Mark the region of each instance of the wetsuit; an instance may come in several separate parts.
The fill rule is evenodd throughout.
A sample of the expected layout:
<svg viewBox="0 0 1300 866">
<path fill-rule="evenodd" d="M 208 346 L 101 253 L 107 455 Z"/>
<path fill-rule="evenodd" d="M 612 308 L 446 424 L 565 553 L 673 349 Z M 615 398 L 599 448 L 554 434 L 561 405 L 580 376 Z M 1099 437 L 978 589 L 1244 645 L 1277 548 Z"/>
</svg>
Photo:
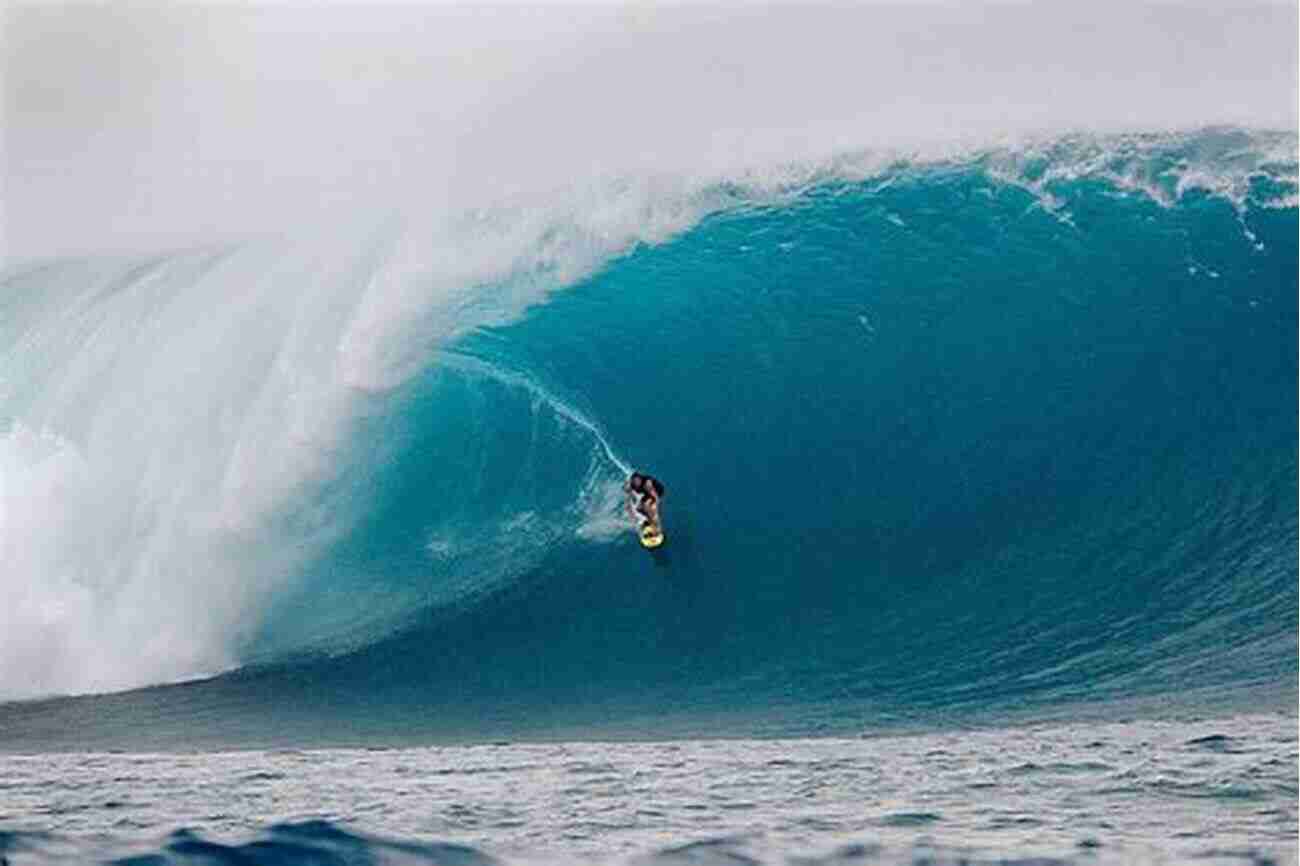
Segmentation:
<svg viewBox="0 0 1300 866">
<path fill-rule="evenodd" d="M 633 473 L 625 486 L 630 496 L 636 496 L 636 502 L 634 506 L 629 500 L 629 507 L 639 523 L 658 523 L 657 514 L 650 511 L 649 502 L 652 501 L 657 505 L 664 495 L 665 489 L 664 485 L 653 477 L 639 473 Z"/>
</svg>

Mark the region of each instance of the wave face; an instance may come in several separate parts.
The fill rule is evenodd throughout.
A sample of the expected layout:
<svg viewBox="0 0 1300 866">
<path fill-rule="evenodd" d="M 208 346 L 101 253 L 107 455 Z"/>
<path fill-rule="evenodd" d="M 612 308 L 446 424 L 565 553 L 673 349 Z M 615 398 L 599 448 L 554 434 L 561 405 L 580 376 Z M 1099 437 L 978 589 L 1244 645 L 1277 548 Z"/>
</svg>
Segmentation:
<svg viewBox="0 0 1300 866">
<path fill-rule="evenodd" d="M 929 159 L 855 156 L 728 180 L 623 182 L 532 210 L 479 212 L 420 229 L 379 226 L 296 247 L 189 252 L 146 262 L 63 261 L 9 271 L 0 303 L 1 540 L 10 603 L 0 616 L 0 695 L 11 699 L 126 688 L 242 670 L 201 687 L 224 705 L 292 694 L 301 717 L 421 704 L 476 718 L 589 719 L 845 705 L 885 715 L 1294 683 L 1297 650 L 1296 137 L 1218 128 L 1191 134 L 1068 139 Z M 619 483 L 632 466 L 664 479 L 667 546 L 654 558 L 638 547 L 620 515 Z"/>
</svg>

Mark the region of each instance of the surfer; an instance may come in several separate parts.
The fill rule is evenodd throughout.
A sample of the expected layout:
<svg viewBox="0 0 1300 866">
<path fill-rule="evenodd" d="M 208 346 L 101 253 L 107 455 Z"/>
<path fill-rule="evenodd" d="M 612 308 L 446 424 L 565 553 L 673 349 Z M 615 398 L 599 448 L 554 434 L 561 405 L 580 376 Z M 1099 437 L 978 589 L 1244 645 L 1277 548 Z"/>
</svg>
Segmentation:
<svg viewBox="0 0 1300 866">
<path fill-rule="evenodd" d="M 664 485 L 657 479 L 643 473 L 633 472 L 629 477 L 624 487 L 628 495 L 628 506 L 630 517 L 640 526 L 650 525 L 658 526 L 660 522 L 659 511 L 659 503 L 665 492 Z"/>
</svg>

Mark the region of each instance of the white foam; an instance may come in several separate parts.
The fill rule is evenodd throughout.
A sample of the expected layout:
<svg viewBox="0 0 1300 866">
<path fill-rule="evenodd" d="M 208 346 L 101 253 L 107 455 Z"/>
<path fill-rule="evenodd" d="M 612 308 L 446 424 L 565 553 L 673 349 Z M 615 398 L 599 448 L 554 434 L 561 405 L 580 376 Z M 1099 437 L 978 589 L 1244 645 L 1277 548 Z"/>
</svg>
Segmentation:
<svg viewBox="0 0 1300 866">
<path fill-rule="evenodd" d="M 597 477 L 592 476 L 585 485 L 580 500 L 580 511 L 582 519 L 574 534 L 584 540 L 599 543 L 609 543 L 624 537 L 636 526 L 626 512 L 626 499 L 621 478 Z"/>
<path fill-rule="evenodd" d="M 435 361 L 441 345 L 475 328 L 507 322 L 548 294 L 636 244 L 658 242 L 698 220 L 705 208 L 679 183 L 663 191 L 651 180 L 606 190 L 577 189 L 554 206 L 485 211 L 452 220 L 345 226 L 313 238 L 215 253 L 178 253 L 142 268 L 129 263 L 67 264 L 9 275 L 4 302 L 10 310 L 0 346 L 0 416 L 15 419 L 1 438 L 4 521 L 0 523 L 5 629 L 0 698 L 117 689 L 208 674 L 233 666 L 268 599 L 296 583 L 306 562 L 350 529 L 365 505 L 357 500 L 353 448 L 371 451 L 383 443 L 357 442 L 358 431 L 382 411 L 388 394 Z M 525 377 L 492 371 L 503 382 L 525 388 L 552 414 L 589 437 L 601 472 L 617 477 L 628 470 L 594 420 Z M 532 554 L 512 542 L 522 535 L 505 529 L 489 543 L 511 563 L 496 562 L 495 573 L 509 576 Z"/>
<path fill-rule="evenodd" d="M 0 605 L 0 696 L 10 698 L 68 691 L 100 691 L 160 680 L 175 680 L 214 673 L 235 663 L 211 631 L 221 627 L 219 611 L 190 604 L 177 604 L 167 585 L 146 581 L 146 573 L 155 567 L 159 537 L 138 524 L 139 514 L 125 514 L 111 501 L 112 485 L 105 483 L 105 470 L 69 441 L 17 425 L 0 439 L 0 556 L 4 571 L 5 604 Z"/>
<path fill-rule="evenodd" d="M 1058 193 L 1062 184 L 1085 179 L 1099 181 L 1120 192 L 1144 197 L 1168 209 L 1197 193 L 1221 199 L 1233 206 L 1244 238 L 1260 248 L 1244 217 L 1249 208 L 1282 208 L 1294 201 L 1297 176 L 1296 136 L 1291 133 L 1262 132 L 1237 129 L 1212 129 L 1178 132 L 1099 135 L 1076 134 L 1060 138 L 1029 137 L 997 148 L 975 148 L 952 161 L 979 164 L 996 180 L 1029 191 L 1044 210 L 1073 227 L 1068 202 Z M 1257 195 L 1253 186 L 1263 179 L 1282 191 Z"/>
</svg>

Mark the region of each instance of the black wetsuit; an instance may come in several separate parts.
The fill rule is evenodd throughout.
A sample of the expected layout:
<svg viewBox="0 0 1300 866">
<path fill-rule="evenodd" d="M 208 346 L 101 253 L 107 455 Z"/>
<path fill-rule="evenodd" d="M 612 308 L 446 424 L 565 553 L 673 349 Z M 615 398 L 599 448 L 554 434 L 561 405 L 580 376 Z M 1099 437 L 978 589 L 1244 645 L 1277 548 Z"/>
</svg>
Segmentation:
<svg viewBox="0 0 1300 866">
<path fill-rule="evenodd" d="M 646 497 L 651 496 L 657 504 L 663 497 L 666 488 L 661 482 L 651 476 L 635 472 L 632 477 L 641 478 L 641 484 L 635 488 L 631 486 L 631 476 L 626 488 L 630 492 L 637 495 L 638 500 L 634 510 L 648 521 L 654 520 L 646 505 Z"/>
</svg>

